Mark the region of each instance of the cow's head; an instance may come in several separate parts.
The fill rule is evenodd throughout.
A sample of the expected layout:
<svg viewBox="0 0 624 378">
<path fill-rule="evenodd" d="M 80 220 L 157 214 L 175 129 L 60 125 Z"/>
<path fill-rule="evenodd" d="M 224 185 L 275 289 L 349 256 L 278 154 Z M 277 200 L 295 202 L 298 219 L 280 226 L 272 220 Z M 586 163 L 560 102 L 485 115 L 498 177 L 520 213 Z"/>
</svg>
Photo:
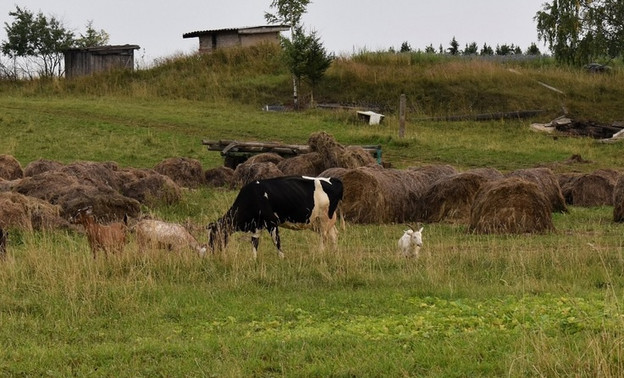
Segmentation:
<svg viewBox="0 0 624 378">
<path fill-rule="evenodd" d="M 223 221 L 218 221 L 211 223 L 207 226 L 208 240 L 208 247 L 211 252 L 215 252 L 224 249 L 227 244 L 228 240 L 229 232 Z"/>
</svg>

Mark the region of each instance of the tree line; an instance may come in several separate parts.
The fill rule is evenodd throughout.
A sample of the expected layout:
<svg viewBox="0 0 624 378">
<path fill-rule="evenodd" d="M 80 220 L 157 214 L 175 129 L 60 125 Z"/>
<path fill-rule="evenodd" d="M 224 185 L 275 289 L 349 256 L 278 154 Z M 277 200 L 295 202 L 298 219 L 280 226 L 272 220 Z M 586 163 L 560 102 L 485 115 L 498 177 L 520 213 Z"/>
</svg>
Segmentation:
<svg viewBox="0 0 624 378">
<path fill-rule="evenodd" d="M 438 48 L 434 48 L 432 44 L 426 47 L 424 51 L 419 49 L 414 52 L 423 52 L 429 54 L 439 54 L 476 56 L 474 55 L 488 56 L 497 55 L 501 56 L 514 55 L 522 55 L 537 56 L 542 54 L 537 45 L 533 43 L 523 52 L 520 46 L 506 44 L 498 45 L 494 48 L 493 48 L 485 42 L 481 47 L 475 42 L 473 42 L 466 44 L 464 50 L 460 49 L 460 44 L 454 36 L 446 49 L 440 44 Z M 414 51 L 408 42 L 406 41 L 401 44 L 399 51 L 401 53 Z M 397 52 L 392 48 L 390 48 L 389 52 Z"/>
</svg>

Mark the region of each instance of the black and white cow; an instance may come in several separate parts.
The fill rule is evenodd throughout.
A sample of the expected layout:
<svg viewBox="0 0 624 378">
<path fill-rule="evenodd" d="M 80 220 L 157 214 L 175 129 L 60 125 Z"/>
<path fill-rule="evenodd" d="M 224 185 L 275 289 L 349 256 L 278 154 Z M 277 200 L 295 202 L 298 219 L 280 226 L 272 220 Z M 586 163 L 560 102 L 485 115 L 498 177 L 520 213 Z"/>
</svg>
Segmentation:
<svg viewBox="0 0 624 378">
<path fill-rule="evenodd" d="M 223 217 L 208 226 L 209 240 L 209 246 L 213 252 L 216 248 L 223 248 L 227 243 L 229 235 L 237 231 L 250 232 L 254 258 L 256 258 L 261 229 L 266 229 L 271 235 L 278 252 L 280 259 L 284 256 L 281 250 L 281 246 L 278 226 L 297 229 L 310 228 L 321 235 L 321 250 L 324 246 L 324 242 L 328 239 L 335 245 L 337 240 L 336 215 L 337 206 L 343 195 L 343 184 L 338 178 L 319 178 L 303 176 L 288 176 L 250 182 L 241 189 L 233 204 Z"/>
</svg>

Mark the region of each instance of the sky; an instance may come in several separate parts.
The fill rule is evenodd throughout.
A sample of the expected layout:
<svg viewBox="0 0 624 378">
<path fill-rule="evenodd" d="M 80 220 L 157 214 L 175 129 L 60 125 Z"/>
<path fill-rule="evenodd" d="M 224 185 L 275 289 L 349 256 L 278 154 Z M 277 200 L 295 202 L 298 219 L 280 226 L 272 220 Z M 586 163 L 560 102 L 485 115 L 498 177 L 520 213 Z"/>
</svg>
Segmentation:
<svg viewBox="0 0 624 378">
<path fill-rule="evenodd" d="M 533 18 L 547 0 L 312 0 L 302 21 L 306 29 L 316 31 L 327 51 L 341 56 L 364 51 L 399 50 L 403 42 L 408 42 L 413 50 L 424 49 L 428 46 L 448 48 L 453 37 L 459 42 L 460 49 L 475 41 L 480 49 L 485 42 L 494 49 L 497 45 L 513 44 L 525 50 L 535 42 L 542 52 L 547 52 L 547 48 L 537 38 L 536 24 Z M 136 62 L 150 65 L 157 59 L 195 52 L 198 48 L 198 38 L 183 39 L 182 34 L 192 31 L 265 25 L 264 13 L 271 11 L 271 0 L 114 0 L 91 2 L 80 0 L 0 0 L 0 40 L 6 40 L 5 23 L 11 24 L 14 20 L 8 13 L 19 7 L 33 12 L 55 17 L 78 36 L 85 32 L 88 21 L 92 21 L 95 29 L 104 29 L 110 36 L 110 45 L 136 44 L 142 48 L 135 53 Z"/>
</svg>

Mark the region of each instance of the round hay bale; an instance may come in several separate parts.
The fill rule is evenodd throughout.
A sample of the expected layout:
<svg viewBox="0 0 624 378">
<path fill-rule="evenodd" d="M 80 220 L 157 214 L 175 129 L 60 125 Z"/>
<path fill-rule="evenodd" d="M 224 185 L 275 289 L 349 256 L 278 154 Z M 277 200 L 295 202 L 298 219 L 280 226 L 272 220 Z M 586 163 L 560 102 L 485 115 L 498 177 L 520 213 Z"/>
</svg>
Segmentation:
<svg viewBox="0 0 624 378">
<path fill-rule="evenodd" d="M 313 152 L 319 153 L 324 163 L 323 170 L 335 167 L 350 168 L 355 168 L 368 165 L 375 164 L 376 160 L 362 148 L 358 146 L 345 147 L 341 145 L 329 134 L 325 132 L 312 133 L 308 140 L 308 144 Z"/>
<path fill-rule="evenodd" d="M 342 179 L 343 176 L 350 170 L 346 168 L 338 167 L 333 167 L 335 168 L 330 168 L 321 172 L 321 173 L 317 175 L 320 177 L 336 177 Z"/>
<path fill-rule="evenodd" d="M 549 202 L 536 183 L 517 177 L 509 177 L 500 180 L 490 181 L 483 183 L 472 204 L 469 227 L 469 231 L 481 234 L 488 234 L 493 233 L 506 234 L 542 233 L 554 230 Z"/>
<path fill-rule="evenodd" d="M 11 180 L 5 180 L 1 178 L 0 179 L 0 192 L 5 192 L 12 191 L 15 186 L 19 183 L 20 183 L 21 179 Z"/>
<path fill-rule="evenodd" d="M 22 195 L 18 193 L 5 192 L 0 194 L 0 227 L 9 228 L 17 228 L 28 231 L 37 230 L 49 230 L 69 227 L 69 223 L 60 217 L 60 208 L 56 206 L 39 199 Z"/>
<path fill-rule="evenodd" d="M 19 179 L 24 177 L 24 173 L 22 168 L 19 162 L 13 156 L 5 154 L 0 154 L 0 178 L 8 180 L 12 180 Z"/>
<path fill-rule="evenodd" d="M 270 178 L 284 176 L 284 175 L 274 163 L 270 162 L 265 162 L 255 163 L 247 161 L 247 162 L 238 165 L 234 171 L 234 180 L 236 184 L 242 186 L 255 180 L 267 179 Z"/>
<path fill-rule="evenodd" d="M 433 182 L 441 177 L 446 176 L 452 175 L 458 173 L 458 172 L 453 166 L 449 165 L 437 165 L 427 165 L 419 167 L 408 167 L 407 169 L 410 171 L 417 172 L 420 174 L 429 178 L 430 182 Z"/>
<path fill-rule="evenodd" d="M 188 188 L 198 188 L 204 184 L 204 172 L 201 164 L 198 160 L 184 157 L 166 159 L 159 163 L 154 168 L 154 170 L 159 173 L 170 177 L 174 182 L 180 186 Z"/>
<path fill-rule="evenodd" d="M 79 182 L 77 178 L 65 172 L 59 171 L 48 171 L 40 174 L 22 179 L 14 188 L 15 191 L 24 195 L 41 199 L 51 203 L 55 204 L 59 197 L 70 187 L 75 185 L 79 185 Z"/>
<path fill-rule="evenodd" d="M 284 175 L 295 175 L 316 176 L 324 170 L 324 162 L 321 155 L 317 152 L 312 152 L 305 154 L 299 155 L 291 158 L 285 159 L 278 163 L 277 166 Z"/>
<path fill-rule="evenodd" d="M 182 196 L 180 187 L 172 179 L 167 176 L 160 174 L 154 170 L 146 170 L 129 169 L 124 170 L 126 177 L 134 176 L 134 179 L 127 180 L 122 187 L 121 193 L 125 196 L 136 200 L 145 205 L 152 206 L 159 204 L 165 204 L 170 205 L 179 202 Z"/>
<path fill-rule="evenodd" d="M 342 179 L 344 187 L 344 195 L 341 207 L 347 220 L 358 223 L 371 223 L 402 222 L 420 220 L 418 213 L 420 199 L 428 188 L 435 180 L 430 171 L 386 169 L 378 165 L 372 165 L 349 170 L 345 172 L 339 172 L 324 171 L 322 175 L 333 175 Z"/>
<path fill-rule="evenodd" d="M 205 175 L 205 182 L 208 187 L 218 187 L 233 188 L 235 187 L 234 172 L 232 168 L 223 166 L 212 169 L 206 170 Z"/>
<path fill-rule="evenodd" d="M 613 212 L 613 218 L 615 222 L 624 222 L 624 176 L 620 176 L 618 179 L 614 188 L 613 199 L 613 203 L 614 207 Z"/>
<path fill-rule="evenodd" d="M 61 163 L 56 161 L 43 159 L 40 159 L 29 163 L 24 170 L 24 176 L 29 177 L 45 172 L 50 171 L 57 170 L 65 166 Z"/>
<path fill-rule="evenodd" d="M 595 172 L 568 177 L 561 188 L 566 202 L 572 205 L 586 207 L 613 205 L 614 188 L 619 175 L 617 171 L 611 170 L 597 170 Z M 560 177 L 559 182 L 565 180 Z"/>
<path fill-rule="evenodd" d="M 508 177 L 519 177 L 537 184 L 551 204 L 552 211 L 564 213 L 568 211 L 564 197 L 557 177 L 551 169 L 547 168 L 533 168 L 531 169 L 522 169 L 514 171 L 508 174 Z"/>
<path fill-rule="evenodd" d="M 436 222 L 468 223 L 470 220 L 470 213 L 473 202 L 476 195 L 483 183 L 489 181 L 488 177 L 470 172 L 464 172 L 448 176 L 444 176 L 437 180 L 427 189 L 420 202 L 422 205 L 418 215 L 422 217 L 422 221 L 431 223 Z"/>
<path fill-rule="evenodd" d="M 60 173 L 61 171 L 77 178 L 80 183 L 101 188 L 111 188 L 117 191 L 121 189 L 121 182 L 117 174 L 119 168 L 116 162 L 97 162 L 85 161 L 83 162 L 75 162 L 64 166 L 59 169 Z"/>
</svg>

